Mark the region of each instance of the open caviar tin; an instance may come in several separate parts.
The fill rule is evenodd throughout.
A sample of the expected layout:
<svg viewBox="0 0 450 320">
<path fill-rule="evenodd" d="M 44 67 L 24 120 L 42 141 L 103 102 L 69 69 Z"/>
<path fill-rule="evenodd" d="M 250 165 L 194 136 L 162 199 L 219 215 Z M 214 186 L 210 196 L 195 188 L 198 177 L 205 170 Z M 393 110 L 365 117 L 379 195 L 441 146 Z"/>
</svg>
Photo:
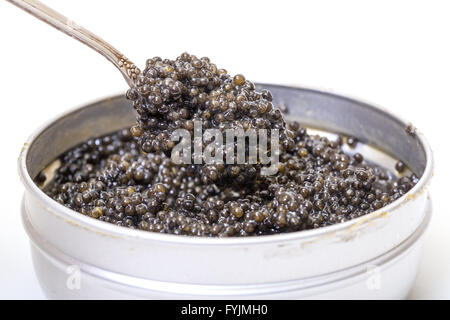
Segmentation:
<svg viewBox="0 0 450 320">
<path fill-rule="evenodd" d="M 33 263 L 40 283 L 47 297 L 60 299 L 95 298 L 252 299 L 343 298 L 405 298 L 413 285 L 419 262 L 423 235 L 431 216 L 431 203 L 428 190 L 433 168 L 431 149 L 421 133 L 391 113 L 366 103 L 335 94 L 309 89 L 265 84 L 259 86 L 271 90 L 275 102 L 289 106 L 290 114 L 307 127 L 352 136 L 395 158 L 402 160 L 420 178 L 418 183 L 405 195 L 377 211 L 346 222 L 318 229 L 290 233 L 252 237 L 230 238 L 203 238 L 155 233 L 121 227 L 85 216 L 65 207 L 48 197 L 33 181 L 39 172 L 66 150 L 93 136 L 100 136 L 130 126 L 135 120 L 135 114 L 123 95 L 107 98 L 66 113 L 36 131 L 25 144 L 19 158 L 19 172 L 25 187 L 22 209 L 23 223 L 30 238 Z"/>
</svg>

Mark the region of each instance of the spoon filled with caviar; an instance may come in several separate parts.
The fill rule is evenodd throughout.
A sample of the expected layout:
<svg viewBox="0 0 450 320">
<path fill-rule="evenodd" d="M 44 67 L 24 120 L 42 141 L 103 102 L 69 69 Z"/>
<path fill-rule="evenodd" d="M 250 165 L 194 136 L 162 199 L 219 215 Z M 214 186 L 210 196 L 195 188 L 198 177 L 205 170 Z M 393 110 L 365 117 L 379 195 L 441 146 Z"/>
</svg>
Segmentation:
<svg viewBox="0 0 450 320">
<path fill-rule="evenodd" d="M 348 153 L 343 149 L 344 139 L 339 137 L 335 140 L 308 132 L 299 122 L 286 120 L 279 108 L 274 105 L 271 92 L 262 88 L 259 92 L 255 85 L 240 74 L 232 76 L 205 57 L 183 53 L 174 60 L 155 57 L 147 60 L 142 71 L 115 48 L 97 36 L 36 0 L 7 0 L 22 9 L 90 47 L 105 57 L 119 69 L 129 85 L 126 96 L 137 113 L 137 121 L 130 129 L 90 139 L 59 156 L 60 165 L 51 184 L 44 191 L 56 201 L 84 215 L 121 226 L 155 232 L 195 236 L 253 236 L 298 231 L 328 226 L 362 216 L 381 208 L 402 196 L 417 183 L 417 176 L 404 174 L 399 178 L 381 167 L 366 161 L 361 153 Z M 175 163 L 170 156 L 176 145 L 170 138 L 176 130 L 183 129 L 195 135 L 196 124 L 201 124 L 201 130 L 216 129 L 220 131 L 253 129 L 277 132 L 279 144 L 276 171 L 271 175 L 262 174 L 263 165 L 259 161 L 239 163 L 220 161 L 207 163 L 194 161 Z M 224 159 L 238 148 L 238 140 L 222 150 Z M 346 140 L 349 147 L 354 148 L 357 142 L 354 138 Z M 407 171 L 402 163 L 396 167 L 399 174 Z"/>
</svg>

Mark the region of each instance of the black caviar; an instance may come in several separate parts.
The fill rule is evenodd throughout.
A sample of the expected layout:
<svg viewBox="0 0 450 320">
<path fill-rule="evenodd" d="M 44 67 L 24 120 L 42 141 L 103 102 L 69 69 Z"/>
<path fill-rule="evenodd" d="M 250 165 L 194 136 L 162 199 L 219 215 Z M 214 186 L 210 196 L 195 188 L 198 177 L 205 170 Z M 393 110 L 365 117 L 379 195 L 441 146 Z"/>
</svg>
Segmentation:
<svg viewBox="0 0 450 320">
<path fill-rule="evenodd" d="M 294 150 L 293 133 L 287 130 L 285 122 L 279 109 L 273 106 L 271 93 L 267 90 L 257 92 L 253 83 L 247 80 L 240 74 L 233 76 L 229 75 L 225 69 L 220 69 L 206 57 L 200 58 L 184 53 L 175 60 L 163 59 L 157 57 L 147 60 L 146 67 L 136 81 L 136 86 L 127 90 L 127 98 L 132 101 L 134 107 L 138 114 L 137 123 L 131 130 L 132 134 L 137 137 L 141 148 L 145 152 L 163 152 L 168 156 L 175 144 L 169 138 L 175 129 L 188 129 L 193 134 L 195 120 L 201 121 L 203 129 L 216 128 L 224 132 L 228 129 L 256 129 L 279 130 L 280 150 Z M 205 183 L 213 182 L 221 184 L 238 183 L 256 179 L 260 170 L 260 165 L 242 164 L 238 170 L 231 165 L 209 164 L 197 167 Z M 223 151 L 225 158 L 228 149 Z"/>
<path fill-rule="evenodd" d="M 367 162 L 361 153 L 348 154 L 343 151 L 343 140 L 353 149 L 359 141 L 352 137 L 333 140 L 317 135 L 312 135 L 296 121 L 285 122 L 279 109 L 273 106 L 270 91 L 257 92 L 254 85 L 241 75 L 231 76 L 223 69 L 219 69 L 206 58 L 199 59 L 186 53 L 174 60 L 150 59 L 141 75 L 137 77 L 136 87 L 126 92 L 138 114 L 137 124 L 131 128 L 88 140 L 63 154 L 53 180 L 45 189 L 49 196 L 67 207 L 93 218 L 131 228 L 163 233 L 198 236 L 241 236 L 262 235 L 298 231 L 328 226 L 362 216 L 385 206 L 403 195 L 417 183 L 418 179 L 414 174 L 404 174 L 399 178 L 382 168 Z M 260 175 L 258 165 L 208 164 L 174 164 L 169 155 L 174 145 L 169 138 L 174 129 L 183 128 L 191 131 L 193 120 L 201 120 L 204 128 L 252 128 L 279 129 L 281 148 L 277 173 L 273 175 Z M 406 166 L 399 162 L 396 167 L 398 172 L 406 172 Z M 40 174 L 38 183 L 46 177 Z"/>
<path fill-rule="evenodd" d="M 195 165 L 176 165 L 163 153 L 142 153 L 139 147 L 139 141 L 126 129 L 103 137 L 90 139 L 60 156 L 61 164 L 47 190 L 48 195 L 58 202 L 85 215 L 104 221 L 131 228 L 164 233 L 201 236 L 240 236 L 261 235 L 304 230 L 322 227 L 356 218 L 381 208 L 404 194 L 414 186 L 418 179 L 415 175 L 406 175 L 398 179 L 393 175 L 379 167 L 367 163 L 359 152 L 351 156 L 342 152 L 341 139 L 336 140 L 310 134 L 296 122 L 291 122 L 288 126 L 294 133 L 295 149 L 281 154 L 278 174 L 259 178 L 251 184 L 236 184 L 224 185 L 204 182 Z"/>
</svg>

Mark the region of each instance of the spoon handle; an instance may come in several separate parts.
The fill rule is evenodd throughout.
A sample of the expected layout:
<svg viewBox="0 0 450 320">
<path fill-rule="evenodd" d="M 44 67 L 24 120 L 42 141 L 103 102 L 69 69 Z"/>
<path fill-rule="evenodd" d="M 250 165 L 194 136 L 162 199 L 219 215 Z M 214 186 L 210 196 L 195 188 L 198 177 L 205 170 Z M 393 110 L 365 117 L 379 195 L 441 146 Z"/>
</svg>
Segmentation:
<svg viewBox="0 0 450 320">
<path fill-rule="evenodd" d="M 104 40 L 52 9 L 48 7 L 39 1 L 35 0 L 6 0 L 32 15 L 70 36 L 78 40 L 102 55 L 115 65 L 120 70 L 128 84 L 132 87 L 140 71 L 137 67 L 115 48 Z"/>
</svg>

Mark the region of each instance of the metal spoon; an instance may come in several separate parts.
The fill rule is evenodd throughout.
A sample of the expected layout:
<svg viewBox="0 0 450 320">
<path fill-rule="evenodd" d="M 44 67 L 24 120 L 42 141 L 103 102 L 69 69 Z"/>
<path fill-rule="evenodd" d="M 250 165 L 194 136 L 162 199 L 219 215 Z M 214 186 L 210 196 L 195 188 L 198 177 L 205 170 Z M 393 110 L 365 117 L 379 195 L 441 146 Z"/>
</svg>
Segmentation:
<svg viewBox="0 0 450 320">
<path fill-rule="evenodd" d="M 133 87 L 136 79 L 140 72 L 136 65 L 129 60 L 121 53 L 111 45 L 99 37 L 52 9 L 48 7 L 39 1 L 35 0 L 6 0 L 32 15 L 54 27 L 60 31 L 78 40 L 102 55 L 115 65 L 121 72 L 128 84 Z"/>
</svg>

